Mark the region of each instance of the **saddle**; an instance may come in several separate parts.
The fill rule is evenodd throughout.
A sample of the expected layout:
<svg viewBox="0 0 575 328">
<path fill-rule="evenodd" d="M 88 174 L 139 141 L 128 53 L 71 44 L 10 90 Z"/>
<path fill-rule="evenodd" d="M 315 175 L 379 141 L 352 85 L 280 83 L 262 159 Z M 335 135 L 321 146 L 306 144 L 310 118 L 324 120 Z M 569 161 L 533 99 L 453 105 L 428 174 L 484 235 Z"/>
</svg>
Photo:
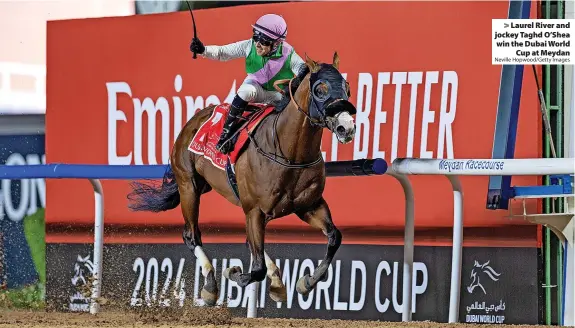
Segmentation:
<svg viewBox="0 0 575 328">
<path fill-rule="evenodd" d="M 251 139 L 251 134 L 253 134 L 264 118 L 269 116 L 273 112 L 275 107 L 269 104 L 255 103 L 248 105 L 236 124 L 239 125 L 228 138 L 228 142 L 233 142 L 232 151 L 226 155 L 218 151 L 215 146 L 220 136 L 226 116 L 229 110 L 230 104 L 221 104 L 215 107 L 210 117 L 201 125 L 188 146 L 188 150 L 196 154 L 201 155 L 212 163 L 216 167 L 226 172 L 228 177 L 228 182 L 239 200 L 239 196 L 233 166 Z"/>
</svg>

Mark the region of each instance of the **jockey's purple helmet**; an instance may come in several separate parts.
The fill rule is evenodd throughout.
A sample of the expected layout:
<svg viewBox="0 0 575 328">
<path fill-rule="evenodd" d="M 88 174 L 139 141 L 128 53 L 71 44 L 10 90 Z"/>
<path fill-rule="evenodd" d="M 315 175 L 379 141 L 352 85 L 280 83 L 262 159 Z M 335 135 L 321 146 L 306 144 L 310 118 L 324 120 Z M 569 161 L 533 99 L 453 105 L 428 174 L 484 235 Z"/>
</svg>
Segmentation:
<svg viewBox="0 0 575 328">
<path fill-rule="evenodd" d="M 267 14 L 260 17 L 252 27 L 256 30 L 264 34 L 274 40 L 281 39 L 285 39 L 287 35 L 287 25 L 285 21 L 281 16 L 274 14 Z"/>
</svg>

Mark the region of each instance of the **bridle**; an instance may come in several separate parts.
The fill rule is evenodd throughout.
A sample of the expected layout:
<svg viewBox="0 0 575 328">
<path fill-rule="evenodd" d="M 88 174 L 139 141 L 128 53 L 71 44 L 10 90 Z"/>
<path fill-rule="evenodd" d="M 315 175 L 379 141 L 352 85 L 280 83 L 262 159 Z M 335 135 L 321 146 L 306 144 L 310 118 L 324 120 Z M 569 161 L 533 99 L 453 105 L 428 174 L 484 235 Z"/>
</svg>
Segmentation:
<svg viewBox="0 0 575 328">
<path fill-rule="evenodd" d="M 289 82 L 288 87 L 290 99 L 290 103 L 293 103 L 299 111 L 307 117 L 311 126 L 314 127 L 328 128 L 333 131 L 332 126 L 333 122 L 326 115 L 325 110 L 320 110 L 319 107 L 326 108 L 340 101 L 348 100 L 343 98 L 334 98 L 328 104 L 324 104 L 330 97 L 330 92 L 323 98 L 319 97 L 314 91 L 316 87 L 319 83 L 324 83 L 328 85 L 328 90 L 331 90 L 331 85 L 329 81 L 321 79 L 317 79 L 312 86 L 311 83 L 311 77 L 310 75 L 309 86 L 309 90 L 312 98 L 307 112 L 302 109 L 296 101 L 291 88 L 292 82 L 295 78 L 279 80 L 273 83 L 274 88 L 280 93 L 284 94 L 283 90 L 279 89 L 279 85 Z M 312 107 L 311 104 L 314 104 L 317 111 L 321 119 L 314 119 L 309 112 Z M 317 106 L 319 101 L 322 106 Z"/>
<path fill-rule="evenodd" d="M 309 113 L 309 105 L 307 112 L 302 109 L 295 99 L 291 88 L 292 82 L 295 77 L 294 78 L 276 81 L 273 86 L 280 92 L 283 93 L 283 90 L 279 89 L 278 85 L 286 82 L 289 81 L 288 87 L 290 99 L 290 103 L 293 103 L 299 111 L 307 117 L 311 126 L 315 127 L 318 126 L 322 128 L 326 126 L 325 120 L 317 120 L 311 117 Z M 311 84 L 311 80 L 309 90 L 312 97 L 313 97 L 313 90 Z"/>
<path fill-rule="evenodd" d="M 272 138 L 274 142 L 274 153 L 272 154 L 261 149 L 252 134 L 248 132 L 248 137 L 258 152 L 259 153 L 273 162 L 287 168 L 293 168 L 298 169 L 311 167 L 321 162 L 324 159 L 320 151 L 317 158 L 314 161 L 306 163 L 297 163 L 285 157 L 279 145 L 279 137 L 277 131 L 277 123 L 280 116 L 285 110 L 281 110 L 274 118 L 272 130 Z M 279 85 L 289 82 L 288 87 L 289 91 L 290 101 L 286 107 L 293 103 L 299 111 L 307 117 L 311 125 L 315 127 L 318 126 L 323 128 L 323 127 L 327 126 L 325 120 L 318 121 L 311 117 L 311 115 L 302 109 L 296 101 L 291 88 L 292 82 L 297 77 L 275 81 L 273 85 L 276 90 L 284 95 L 284 91 L 279 88 Z M 310 85 L 310 92 L 313 98 L 313 91 Z M 276 154 L 278 147 L 281 155 Z M 245 124 L 246 128 L 249 124 Z"/>
</svg>

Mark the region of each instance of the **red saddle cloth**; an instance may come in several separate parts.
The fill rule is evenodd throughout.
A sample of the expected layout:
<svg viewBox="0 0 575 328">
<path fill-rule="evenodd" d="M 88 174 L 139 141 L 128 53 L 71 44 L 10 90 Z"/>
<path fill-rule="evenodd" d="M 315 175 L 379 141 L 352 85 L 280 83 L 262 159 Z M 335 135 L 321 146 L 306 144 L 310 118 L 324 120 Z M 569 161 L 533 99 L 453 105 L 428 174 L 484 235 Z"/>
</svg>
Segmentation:
<svg viewBox="0 0 575 328">
<path fill-rule="evenodd" d="M 228 155 L 229 156 L 231 164 L 235 164 L 248 140 L 248 131 L 253 132 L 260 122 L 275 109 L 272 105 L 257 103 L 250 103 L 250 105 L 258 107 L 260 109 L 254 112 L 244 110 L 243 117 L 249 121 L 246 132 L 245 125 L 239 133 L 233 151 L 226 155 L 216 150 L 216 145 L 223 128 L 224 123 L 231 104 L 222 104 L 215 107 L 210 118 L 201 125 L 188 147 L 188 150 L 196 154 L 202 155 L 209 160 L 215 166 L 223 170 L 225 170 Z M 245 122 L 239 122 L 241 127 Z"/>
</svg>

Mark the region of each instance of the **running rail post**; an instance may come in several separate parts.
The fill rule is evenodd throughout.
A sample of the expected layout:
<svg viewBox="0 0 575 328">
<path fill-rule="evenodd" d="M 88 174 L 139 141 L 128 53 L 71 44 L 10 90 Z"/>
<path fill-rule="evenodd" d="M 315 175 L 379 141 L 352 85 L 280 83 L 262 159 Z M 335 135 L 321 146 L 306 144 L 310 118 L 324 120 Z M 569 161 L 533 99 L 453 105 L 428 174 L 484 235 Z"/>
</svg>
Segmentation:
<svg viewBox="0 0 575 328">
<path fill-rule="evenodd" d="M 459 310 L 462 263 L 463 233 L 463 193 L 461 184 L 458 177 L 459 176 L 451 175 L 447 177 L 452 185 L 453 193 L 453 205 L 454 209 L 452 258 L 449 312 L 448 323 L 457 323 Z"/>
<path fill-rule="evenodd" d="M 388 171 L 387 174 L 397 179 L 400 183 L 404 191 L 405 201 L 405 217 L 404 240 L 404 261 L 403 265 L 402 296 L 403 303 L 402 316 L 402 321 L 407 322 L 412 321 L 412 290 L 413 268 L 414 246 L 414 196 L 411 184 L 408 178 L 404 175 L 396 173 L 392 171 Z"/>
<path fill-rule="evenodd" d="M 257 318 L 257 313 L 258 299 L 260 283 L 259 281 L 256 281 L 246 286 L 246 292 L 248 295 L 247 314 L 247 318 Z M 253 261 L 253 257 L 250 253 L 250 259 L 249 272 L 251 272 L 252 268 Z"/>
<path fill-rule="evenodd" d="M 102 261 L 103 257 L 103 246 L 104 224 L 104 195 L 102 185 L 98 179 L 89 179 L 94 189 L 95 212 L 94 235 L 94 268 L 92 286 L 92 292 L 90 308 L 90 313 L 95 314 L 99 312 L 100 306 L 99 302 L 101 294 L 101 284 L 103 265 Z"/>
</svg>

